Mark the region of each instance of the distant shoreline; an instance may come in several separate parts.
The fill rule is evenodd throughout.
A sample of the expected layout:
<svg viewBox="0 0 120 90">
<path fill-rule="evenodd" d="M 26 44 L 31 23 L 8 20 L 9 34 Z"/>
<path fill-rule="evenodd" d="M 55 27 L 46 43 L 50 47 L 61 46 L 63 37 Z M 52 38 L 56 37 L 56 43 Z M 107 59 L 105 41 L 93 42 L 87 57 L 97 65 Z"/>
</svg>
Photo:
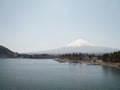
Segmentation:
<svg viewBox="0 0 120 90">
<path fill-rule="evenodd" d="M 62 59 L 58 58 L 53 60 L 60 62 L 61 63 L 67 62 L 74 63 L 87 63 L 89 65 L 100 65 L 104 66 L 113 67 L 119 69 L 120 69 L 120 63 L 116 63 L 108 62 L 104 62 L 100 60 L 96 60 L 96 62 L 86 61 L 81 61 L 83 60 L 79 61 L 81 60 L 76 60 Z"/>
</svg>

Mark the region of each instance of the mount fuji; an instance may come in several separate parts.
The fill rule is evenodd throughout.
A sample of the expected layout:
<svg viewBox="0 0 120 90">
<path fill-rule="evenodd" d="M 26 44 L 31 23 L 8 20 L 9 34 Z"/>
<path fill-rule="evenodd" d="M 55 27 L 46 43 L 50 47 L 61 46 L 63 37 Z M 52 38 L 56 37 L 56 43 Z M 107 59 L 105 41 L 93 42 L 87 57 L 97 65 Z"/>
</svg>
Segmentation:
<svg viewBox="0 0 120 90">
<path fill-rule="evenodd" d="M 78 39 L 70 43 L 63 47 L 49 50 L 45 50 L 40 52 L 37 52 L 37 54 L 45 53 L 46 54 L 58 54 L 73 53 L 77 53 L 81 52 L 82 53 L 95 54 L 99 54 L 110 53 L 118 50 L 116 49 L 106 47 L 98 46 L 97 46 L 83 39 Z"/>
</svg>

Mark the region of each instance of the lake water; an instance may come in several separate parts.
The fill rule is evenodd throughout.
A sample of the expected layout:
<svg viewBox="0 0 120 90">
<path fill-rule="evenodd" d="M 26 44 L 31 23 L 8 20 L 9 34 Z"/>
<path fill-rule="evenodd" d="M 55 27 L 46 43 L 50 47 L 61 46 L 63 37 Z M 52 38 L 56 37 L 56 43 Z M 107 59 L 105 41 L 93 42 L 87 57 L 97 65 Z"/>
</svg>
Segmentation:
<svg viewBox="0 0 120 90">
<path fill-rule="evenodd" d="M 0 90 L 42 90 L 120 90 L 120 70 L 115 68 L 108 67 L 97 65 L 88 65 L 84 63 L 60 63 L 51 59 L 0 59 Z"/>
</svg>

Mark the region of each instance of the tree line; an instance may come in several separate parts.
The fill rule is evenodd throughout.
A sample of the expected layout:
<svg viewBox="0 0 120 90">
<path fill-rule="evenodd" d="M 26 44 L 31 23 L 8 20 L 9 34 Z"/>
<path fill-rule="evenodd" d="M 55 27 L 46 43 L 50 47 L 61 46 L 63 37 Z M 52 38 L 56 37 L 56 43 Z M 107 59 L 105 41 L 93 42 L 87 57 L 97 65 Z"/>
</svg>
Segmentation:
<svg viewBox="0 0 120 90">
<path fill-rule="evenodd" d="M 60 59 L 64 59 L 75 60 L 82 60 L 80 61 L 89 60 L 91 61 L 92 59 L 92 61 L 101 60 L 105 62 L 111 62 L 116 63 L 120 63 L 120 51 L 116 51 L 118 52 L 109 53 L 101 54 L 98 55 L 94 54 L 89 54 L 77 53 L 73 53 L 63 54 L 59 56 Z"/>
<path fill-rule="evenodd" d="M 85 60 L 89 60 L 93 59 L 97 57 L 98 56 L 94 54 L 90 54 L 76 53 L 70 53 L 66 54 L 63 54 L 58 57 L 61 59 L 65 59 L 74 60 L 78 60 L 82 61 Z"/>
<path fill-rule="evenodd" d="M 105 62 L 116 62 L 114 63 L 120 62 L 120 51 L 116 51 L 118 52 L 108 53 L 102 55 L 102 60 Z"/>
</svg>

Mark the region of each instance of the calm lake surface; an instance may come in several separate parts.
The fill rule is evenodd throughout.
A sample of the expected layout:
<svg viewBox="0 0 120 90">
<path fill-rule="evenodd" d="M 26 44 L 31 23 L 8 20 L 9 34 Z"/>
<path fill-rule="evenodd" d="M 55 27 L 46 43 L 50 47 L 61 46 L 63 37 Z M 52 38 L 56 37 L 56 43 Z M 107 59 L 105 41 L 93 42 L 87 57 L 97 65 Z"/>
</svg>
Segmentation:
<svg viewBox="0 0 120 90">
<path fill-rule="evenodd" d="M 5 90 L 10 90 L 8 89 L 17 90 L 15 89 L 21 90 L 19 89 L 26 90 L 68 90 L 120 90 L 120 70 L 115 68 L 108 67 L 97 65 L 88 65 L 84 63 L 60 63 L 51 59 L 0 59 L 0 89 Z"/>
</svg>

